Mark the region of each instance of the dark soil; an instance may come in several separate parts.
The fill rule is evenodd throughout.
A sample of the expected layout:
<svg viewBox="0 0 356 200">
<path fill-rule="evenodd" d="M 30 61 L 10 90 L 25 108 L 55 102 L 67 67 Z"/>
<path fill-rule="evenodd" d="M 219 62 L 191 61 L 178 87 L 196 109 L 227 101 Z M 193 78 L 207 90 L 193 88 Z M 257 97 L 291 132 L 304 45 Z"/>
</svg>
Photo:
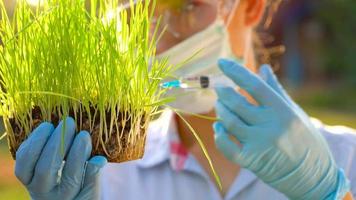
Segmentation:
<svg viewBox="0 0 356 200">
<path fill-rule="evenodd" d="M 139 133 L 136 138 L 137 140 L 137 144 L 128 144 L 128 134 L 131 130 L 130 124 L 130 119 L 126 119 L 126 123 L 125 127 L 122 127 L 122 120 L 125 120 L 125 113 L 119 112 L 118 115 L 118 123 L 114 123 L 120 127 L 114 126 L 111 132 L 111 136 L 105 144 L 106 154 L 104 148 L 100 143 L 99 128 L 100 130 L 100 121 L 99 114 L 97 114 L 94 120 L 94 126 L 90 132 L 90 127 L 89 116 L 87 112 L 75 113 L 73 110 L 69 112 L 69 116 L 72 117 L 77 116 L 76 126 L 78 130 L 76 131 L 87 130 L 91 134 L 93 150 L 92 152 L 92 156 L 98 155 L 102 155 L 108 158 L 109 162 L 122 162 L 142 158 L 144 150 L 144 145 L 146 137 L 145 122 L 145 115 L 141 119 Z M 16 151 L 27 136 L 23 129 L 15 119 L 10 119 L 9 121 L 15 137 L 16 145 L 14 146 L 10 146 L 10 151 L 14 159 L 16 159 Z M 39 126 L 40 123 L 44 121 L 39 107 L 34 107 L 32 110 L 32 130 Z M 60 123 L 60 118 L 57 113 L 52 113 L 51 118 L 51 122 L 55 127 Z M 110 124 L 111 112 L 106 112 L 107 124 Z M 92 117 L 94 116 L 95 110 L 92 106 L 90 112 Z M 120 141 L 117 140 L 119 133 L 123 133 Z M 105 137 L 101 138 L 105 141 Z"/>
</svg>

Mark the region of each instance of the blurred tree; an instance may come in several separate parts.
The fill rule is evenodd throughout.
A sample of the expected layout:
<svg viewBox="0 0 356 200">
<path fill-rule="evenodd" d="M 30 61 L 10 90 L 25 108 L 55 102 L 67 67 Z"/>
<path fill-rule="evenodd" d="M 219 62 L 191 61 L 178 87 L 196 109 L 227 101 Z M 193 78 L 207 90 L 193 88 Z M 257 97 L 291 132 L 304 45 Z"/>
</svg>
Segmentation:
<svg viewBox="0 0 356 200">
<path fill-rule="evenodd" d="M 317 9 L 315 14 L 317 19 L 323 26 L 325 33 L 324 42 L 322 43 L 323 65 L 326 71 L 326 74 L 334 79 L 336 78 L 348 84 L 356 85 L 356 0 L 323 0 L 321 1 L 313 1 L 316 5 Z"/>
</svg>

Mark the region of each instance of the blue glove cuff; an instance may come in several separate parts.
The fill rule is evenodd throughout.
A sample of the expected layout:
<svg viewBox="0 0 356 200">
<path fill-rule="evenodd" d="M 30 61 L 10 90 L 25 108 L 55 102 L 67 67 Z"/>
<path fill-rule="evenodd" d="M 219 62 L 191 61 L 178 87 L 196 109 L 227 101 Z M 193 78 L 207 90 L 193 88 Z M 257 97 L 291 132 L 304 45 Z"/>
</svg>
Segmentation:
<svg viewBox="0 0 356 200">
<path fill-rule="evenodd" d="M 329 195 L 326 199 L 327 200 L 343 200 L 346 195 L 350 190 L 350 183 L 346 176 L 345 175 L 344 170 L 340 168 L 338 171 L 338 180 L 337 187 L 336 191 Z"/>
</svg>

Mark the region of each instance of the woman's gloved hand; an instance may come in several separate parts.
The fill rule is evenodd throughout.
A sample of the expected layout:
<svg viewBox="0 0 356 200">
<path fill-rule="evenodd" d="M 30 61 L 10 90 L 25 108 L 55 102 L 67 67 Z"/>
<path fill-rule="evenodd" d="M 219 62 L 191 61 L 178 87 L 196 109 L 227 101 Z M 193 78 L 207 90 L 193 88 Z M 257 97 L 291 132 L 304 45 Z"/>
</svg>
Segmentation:
<svg viewBox="0 0 356 200">
<path fill-rule="evenodd" d="M 106 158 L 101 156 L 96 156 L 90 159 L 92 149 L 90 136 L 88 132 L 83 131 L 76 135 L 75 132 L 75 121 L 71 118 L 67 118 L 65 122 L 61 122 L 55 130 L 51 123 L 43 123 L 32 132 L 28 139 L 23 142 L 16 153 L 16 159 L 15 174 L 20 181 L 24 184 L 33 200 L 66 200 L 99 199 L 98 182 L 99 171 L 107 162 Z M 64 144 L 64 154 L 62 150 L 61 144 Z M 66 158 L 65 164 L 63 154 Z"/>
<path fill-rule="evenodd" d="M 342 170 L 337 167 L 327 144 L 320 132 L 314 127 L 309 118 L 292 100 L 282 88 L 269 66 L 263 66 L 259 71 L 264 80 L 252 73 L 248 69 L 233 62 L 222 59 L 219 63 L 221 70 L 239 86 L 246 91 L 257 101 L 259 105 L 254 105 L 248 102 L 245 97 L 231 88 L 218 88 L 217 93 L 219 98 L 216 107 L 217 114 L 220 120 L 214 124 L 216 145 L 228 159 L 253 172 L 263 181 L 292 199 L 341 199 L 349 190 L 349 184 Z M 231 137 L 235 138 L 239 143 L 234 142 Z"/>
</svg>

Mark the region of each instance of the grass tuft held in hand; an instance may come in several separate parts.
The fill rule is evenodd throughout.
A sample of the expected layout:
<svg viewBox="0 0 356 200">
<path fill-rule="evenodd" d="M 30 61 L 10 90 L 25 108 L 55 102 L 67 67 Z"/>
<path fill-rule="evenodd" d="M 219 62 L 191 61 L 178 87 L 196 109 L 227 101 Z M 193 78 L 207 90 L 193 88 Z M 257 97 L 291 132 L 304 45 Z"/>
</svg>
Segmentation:
<svg viewBox="0 0 356 200">
<path fill-rule="evenodd" d="M 29 133 L 43 121 L 49 121 L 56 125 L 61 120 L 68 116 L 74 117 L 78 130 L 87 130 L 91 133 L 94 155 L 105 155 L 111 162 L 119 162 L 136 159 L 142 157 L 146 135 L 147 125 L 158 108 L 169 100 L 161 98 L 164 91 L 159 88 L 160 81 L 169 74 L 171 67 L 164 61 L 154 60 L 156 40 L 150 36 L 150 21 L 153 15 L 148 1 L 138 2 L 135 6 L 132 0 L 128 9 L 124 9 L 114 0 L 91 0 L 89 10 L 83 0 L 50 0 L 34 8 L 27 4 L 25 0 L 18 0 L 13 18 L 8 17 L 2 0 L 0 4 L 1 13 L 0 32 L 1 43 L 0 47 L 1 113 L 4 119 L 10 150 L 14 158 L 16 150 Z"/>
<path fill-rule="evenodd" d="M 0 102 L 0 113 L 3 117 L 10 150 L 15 159 L 16 151 L 20 145 L 34 129 L 43 121 L 50 121 L 56 126 L 61 120 L 69 116 L 73 117 L 77 124 L 77 130 L 88 130 L 91 134 L 93 146 L 93 155 L 104 155 L 112 162 L 122 162 L 143 157 L 147 127 L 153 116 L 160 113 L 159 107 L 175 99 L 162 97 L 165 91 L 161 89 L 160 84 L 162 80 L 170 76 L 177 67 L 169 65 L 167 60 L 156 60 L 154 56 L 156 52 L 156 34 L 150 35 L 150 22 L 153 16 L 153 1 L 138 1 L 134 6 L 134 1 L 130 0 L 130 5 L 128 9 L 124 9 L 114 0 L 90 0 L 89 10 L 84 0 L 48 0 L 34 8 L 27 4 L 25 0 L 18 0 L 12 20 L 7 15 L 3 1 L 0 2 Z M 196 137 L 208 160 L 218 184 L 221 188 L 220 180 L 213 167 L 212 162 L 203 144 L 191 126 L 184 120 Z"/>
</svg>

